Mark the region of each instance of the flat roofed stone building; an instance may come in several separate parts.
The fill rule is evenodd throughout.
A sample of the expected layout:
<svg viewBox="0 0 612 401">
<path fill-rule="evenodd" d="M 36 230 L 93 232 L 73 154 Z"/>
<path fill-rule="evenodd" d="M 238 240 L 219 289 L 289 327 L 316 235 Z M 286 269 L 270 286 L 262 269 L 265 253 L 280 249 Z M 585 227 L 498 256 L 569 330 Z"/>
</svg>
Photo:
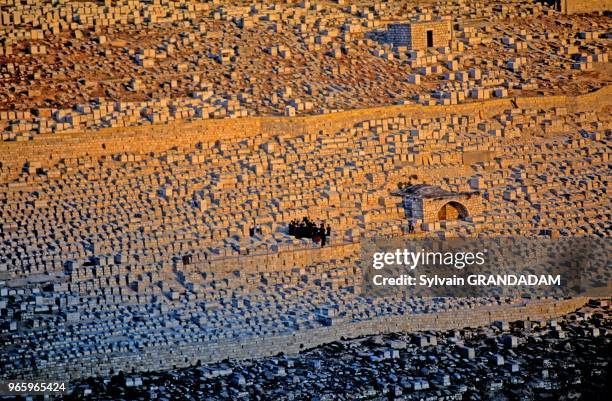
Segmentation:
<svg viewBox="0 0 612 401">
<path fill-rule="evenodd" d="M 423 184 L 407 186 L 394 194 L 403 197 L 403 204 L 408 220 L 415 222 L 420 221 L 424 223 L 432 223 L 441 221 L 464 220 L 470 217 L 476 216 L 482 214 L 482 201 L 480 195 L 477 191 L 471 192 L 453 192 L 445 190 L 437 186 Z"/>
<path fill-rule="evenodd" d="M 452 30 L 451 21 L 447 19 L 436 19 L 438 20 L 418 21 L 403 23 L 389 24 L 387 31 L 387 41 L 395 46 L 404 46 L 414 50 L 423 50 L 429 48 L 445 47 L 449 46 L 452 38 Z"/>
</svg>

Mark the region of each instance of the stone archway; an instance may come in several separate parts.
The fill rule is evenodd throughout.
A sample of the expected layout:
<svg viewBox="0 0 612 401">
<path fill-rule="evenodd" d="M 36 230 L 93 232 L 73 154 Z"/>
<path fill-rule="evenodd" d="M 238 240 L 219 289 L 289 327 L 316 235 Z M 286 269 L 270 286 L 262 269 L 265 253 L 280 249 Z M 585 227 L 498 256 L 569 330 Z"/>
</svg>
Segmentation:
<svg viewBox="0 0 612 401">
<path fill-rule="evenodd" d="M 443 221 L 462 220 L 466 219 L 469 215 L 468 211 L 466 207 L 460 203 L 455 201 L 451 201 L 444 204 L 438 211 L 437 217 L 438 221 Z"/>
</svg>

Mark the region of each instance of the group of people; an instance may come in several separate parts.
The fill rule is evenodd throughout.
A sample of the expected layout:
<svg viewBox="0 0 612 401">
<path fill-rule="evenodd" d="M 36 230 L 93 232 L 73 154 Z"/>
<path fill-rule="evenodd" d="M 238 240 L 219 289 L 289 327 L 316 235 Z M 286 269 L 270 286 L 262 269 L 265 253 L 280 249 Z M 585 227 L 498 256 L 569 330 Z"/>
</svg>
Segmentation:
<svg viewBox="0 0 612 401">
<path fill-rule="evenodd" d="M 292 220 L 289 224 L 289 234 L 299 239 L 304 238 L 310 238 L 316 243 L 321 243 L 321 246 L 325 246 L 331 234 L 331 227 L 328 223 L 327 227 L 322 221 L 319 226 L 307 217 L 305 217 L 301 220 L 297 219 Z"/>
</svg>

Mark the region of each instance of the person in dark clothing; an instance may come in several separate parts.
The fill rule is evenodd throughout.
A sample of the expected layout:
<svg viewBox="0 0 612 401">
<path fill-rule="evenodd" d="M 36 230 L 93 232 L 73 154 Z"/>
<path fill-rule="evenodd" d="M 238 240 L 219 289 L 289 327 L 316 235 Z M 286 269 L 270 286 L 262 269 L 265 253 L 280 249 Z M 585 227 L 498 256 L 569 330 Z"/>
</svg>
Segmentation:
<svg viewBox="0 0 612 401">
<path fill-rule="evenodd" d="M 326 244 L 326 237 L 327 237 L 325 228 L 324 223 L 321 223 L 321 224 L 318 230 L 318 235 L 320 236 L 321 240 L 321 246 L 325 246 Z"/>
<path fill-rule="evenodd" d="M 309 232 L 311 236 L 315 243 L 319 243 L 320 241 L 323 245 L 325 240 L 323 235 L 321 235 L 321 230 L 317 229 L 315 222 L 311 222 L 309 226 Z"/>
<path fill-rule="evenodd" d="M 326 236 L 329 237 L 331 236 L 331 227 L 328 223 L 326 230 Z"/>
</svg>

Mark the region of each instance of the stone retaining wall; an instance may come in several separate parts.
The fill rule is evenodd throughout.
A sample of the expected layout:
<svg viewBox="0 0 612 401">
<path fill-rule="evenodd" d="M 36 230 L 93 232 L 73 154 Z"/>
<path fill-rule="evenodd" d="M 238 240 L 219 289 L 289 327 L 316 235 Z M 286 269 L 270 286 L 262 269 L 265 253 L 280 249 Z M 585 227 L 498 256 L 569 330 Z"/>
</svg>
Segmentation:
<svg viewBox="0 0 612 401">
<path fill-rule="evenodd" d="M 259 136 L 266 137 L 278 135 L 282 136 L 331 132 L 353 127 L 357 123 L 367 120 L 388 118 L 404 115 L 412 118 L 441 117 L 453 114 L 476 115 L 485 118 L 516 107 L 527 109 L 548 109 L 554 107 L 565 107 L 573 111 L 592 111 L 608 107 L 612 98 L 612 87 L 608 86 L 595 92 L 578 97 L 558 96 L 497 99 L 446 106 L 402 105 L 353 110 L 331 114 L 297 117 L 249 117 L 237 119 L 203 120 L 192 122 L 174 122 L 169 124 L 122 128 L 111 128 L 95 131 L 55 134 L 39 134 L 32 141 L 22 142 L 0 142 L 0 165 L 5 166 L 22 167 L 27 161 L 35 161 L 44 166 L 49 166 L 62 159 L 85 156 L 98 156 L 122 153 L 160 152 L 175 147 L 190 147 L 200 142 L 237 139 Z"/>
<path fill-rule="evenodd" d="M 608 11 L 612 10 L 612 0 L 561 0 L 561 11 L 567 14 L 585 13 L 598 12 Z"/>
<path fill-rule="evenodd" d="M 566 300 L 533 302 L 523 306 L 507 306 L 448 311 L 442 313 L 394 316 L 359 322 L 345 323 L 287 334 L 267 337 L 247 338 L 237 341 L 192 344 L 150 348 L 136 354 L 121 353 L 91 356 L 80 364 L 70 365 L 51 365 L 43 367 L 37 372 L 12 372 L 11 376 L 23 379 L 34 378 L 48 378 L 70 380 L 91 376 L 102 376 L 109 375 L 112 369 L 115 373 L 121 370 L 127 372 L 152 371 L 192 366 L 198 363 L 213 363 L 227 359 L 249 359 L 276 355 L 282 352 L 286 354 L 296 354 L 301 351 L 345 338 L 353 338 L 369 335 L 397 332 L 411 332 L 432 330 L 441 331 L 489 325 L 496 320 L 510 321 L 523 320 L 548 320 L 573 312 L 584 305 L 588 299 L 582 297 Z"/>
</svg>

